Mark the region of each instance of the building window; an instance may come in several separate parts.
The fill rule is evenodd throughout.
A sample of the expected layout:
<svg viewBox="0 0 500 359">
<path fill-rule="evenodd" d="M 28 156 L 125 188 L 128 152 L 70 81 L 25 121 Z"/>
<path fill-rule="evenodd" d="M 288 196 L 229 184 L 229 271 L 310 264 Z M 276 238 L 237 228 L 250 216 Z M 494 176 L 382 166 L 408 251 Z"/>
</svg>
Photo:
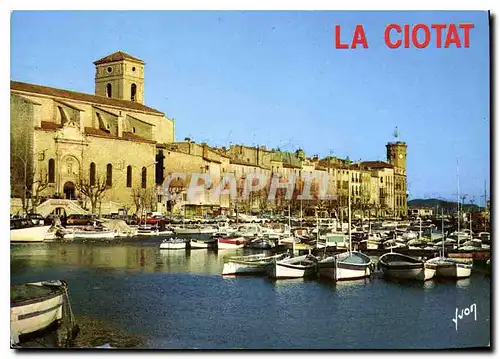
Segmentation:
<svg viewBox="0 0 500 359">
<path fill-rule="evenodd" d="M 90 165 L 89 178 L 90 184 L 91 186 L 95 185 L 96 179 L 96 167 L 95 163 L 92 162 Z"/>
<path fill-rule="evenodd" d="M 131 87 L 131 101 L 136 101 L 136 94 L 137 88 L 136 84 L 132 84 Z"/>
<path fill-rule="evenodd" d="M 112 164 L 107 164 L 106 180 L 106 184 L 108 187 L 112 187 Z"/>
<path fill-rule="evenodd" d="M 127 166 L 127 173 L 126 186 L 130 188 L 131 186 L 132 188 L 132 166 L 128 165 L 130 166 Z"/>
<path fill-rule="evenodd" d="M 143 167 L 142 169 L 141 178 L 141 182 L 142 188 L 146 188 L 147 186 L 147 171 L 146 167 Z"/>
<path fill-rule="evenodd" d="M 106 86 L 106 93 L 107 97 L 111 98 L 112 96 L 112 86 L 109 82 Z"/>
<path fill-rule="evenodd" d="M 55 181 L 55 160 L 53 159 L 49 159 L 48 164 L 48 182 L 50 183 L 54 183 Z"/>
</svg>

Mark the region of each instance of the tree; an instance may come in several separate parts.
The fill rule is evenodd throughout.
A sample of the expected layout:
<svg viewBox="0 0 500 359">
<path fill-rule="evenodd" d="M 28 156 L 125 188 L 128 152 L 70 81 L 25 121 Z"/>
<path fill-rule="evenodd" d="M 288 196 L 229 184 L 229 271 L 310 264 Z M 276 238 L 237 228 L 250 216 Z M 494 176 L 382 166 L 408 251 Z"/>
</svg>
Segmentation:
<svg viewBox="0 0 500 359">
<path fill-rule="evenodd" d="M 28 151 L 24 151 L 17 149 L 19 150 L 11 154 L 11 187 L 12 195 L 20 197 L 23 210 L 26 214 L 31 213 L 35 213 L 37 207 L 40 203 L 41 199 L 41 193 L 49 186 L 47 171 L 40 166 L 33 165 L 32 155 Z M 43 152 L 42 161 L 45 157 Z"/>
<path fill-rule="evenodd" d="M 80 171 L 80 173 L 74 187 L 78 190 L 81 195 L 89 199 L 91 207 L 91 213 L 95 215 L 99 203 L 99 208 L 103 197 L 104 197 L 105 193 L 109 188 L 106 182 L 106 176 L 100 176 L 96 174 L 92 181 Z"/>
<path fill-rule="evenodd" d="M 139 187 L 137 188 L 133 188 L 131 196 L 132 196 L 136 209 L 136 213 L 140 215 L 145 211 L 152 211 L 156 209 L 157 193 L 156 188 L 148 188 L 144 189 L 144 188 Z"/>
</svg>

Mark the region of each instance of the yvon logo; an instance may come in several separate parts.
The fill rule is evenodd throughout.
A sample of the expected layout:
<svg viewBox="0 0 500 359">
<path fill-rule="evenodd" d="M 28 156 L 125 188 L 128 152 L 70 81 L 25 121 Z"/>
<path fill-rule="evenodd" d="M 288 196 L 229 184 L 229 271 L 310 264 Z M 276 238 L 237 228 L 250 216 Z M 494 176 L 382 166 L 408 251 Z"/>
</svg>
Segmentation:
<svg viewBox="0 0 500 359">
<path fill-rule="evenodd" d="M 466 316 L 472 315 L 473 312 L 474 314 L 474 321 L 477 321 L 477 310 L 476 305 L 475 303 L 470 306 L 460 310 L 460 313 L 458 308 L 456 308 L 455 318 L 451 320 L 455 323 L 456 331 L 458 331 L 458 321 L 463 319 L 465 315 Z"/>
</svg>

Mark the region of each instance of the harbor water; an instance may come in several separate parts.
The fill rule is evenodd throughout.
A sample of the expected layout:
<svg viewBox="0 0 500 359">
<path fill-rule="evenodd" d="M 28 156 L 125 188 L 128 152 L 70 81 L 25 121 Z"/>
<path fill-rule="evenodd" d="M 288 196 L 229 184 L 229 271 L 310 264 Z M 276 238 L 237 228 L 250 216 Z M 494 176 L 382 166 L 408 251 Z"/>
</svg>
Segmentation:
<svg viewBox="0 0 500 359">
<path fill-rule="evenodd" d="M 259 251 L 237 250 L 216 251 L 198 250 L 159 250 L 160 239 L 133 239 L 123 240 L 28 244 L 11 244 L 11 280 L 12 284 L 51 279 L 63 279 L 68 282 L 72 309 L 77 318 L 88 318 L 109 324 L 123 331 L 144 338 L 139 347 L 170 349 L 428 349 L 486 347 L 490 342 L 490 312 L 491 278 L 480 271 L 474 271 L 470 278 L 454 281 L 431 280 L 424 283 L 397 283 L 384 280 L 378 272 L 370 279 L 333 284 L 314 280 L 271 280 L 266 277 L 221 277 L 224 256 L 255 253 Z M 111 343 L 102 337 L 103 342 L 92 345 Z"/>
</svg>

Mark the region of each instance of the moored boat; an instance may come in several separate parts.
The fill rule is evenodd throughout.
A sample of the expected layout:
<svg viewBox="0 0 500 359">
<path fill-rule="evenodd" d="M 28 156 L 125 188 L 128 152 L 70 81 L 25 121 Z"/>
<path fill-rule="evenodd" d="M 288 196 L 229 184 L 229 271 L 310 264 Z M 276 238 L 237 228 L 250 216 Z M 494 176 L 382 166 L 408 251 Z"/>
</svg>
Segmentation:
<svg viewBox="0 0 500 359">
<path fill-rule="evenodd" d="M 27 219 L 11 219 L 10 224 L 10 242 L 43 242 L 49 231 L 52 226 L 40 226 L 33 223 L 30 219 L 26 218 Z"/>
<path fill-rule="evenodd" d="M 172 229 L 175 234 L 212 234 L 218 231 L 216 230 L 218 229 L 211 227 L 194 225 L 192 226 L 173 227 Z"/>
<path fill-rule="evenodd" d="M 192 249 L 206 249 L 210 247 L 215 246 L 216 242 L 215 240 L 207 240 L 205 241 L 197 239 L 190 239 L 189 243 L 189 247 Z"/>
<path fill-rule="evenodd" d="M 40 331 L 46 328 L 55 322 L 62 320 L 65 312 L 63 305 L 69 306 L 69 300 L 67 292 L 68 288 L 67 282 L 60 280 L 54 281 L 46 281 L 11 285 L 11 307 L 10 311 L 11 339 L 11 343 L 15 344 L 19 343 L 21 335 L 28 334 Z M 69 311 L 70 321 L 73 320 L 71 311 Z"/>
<path fill-rule="evenodd" d="M 248 245 L 248 247 L 256 249 L 271 249 L 275 247 L 276 246 L 274 241 L 270 239 L 264 238 L 260 238 L 252 240 L 251 241 Z"/>
<path fill-rule="evenodd" d="M 73 233 L 73 237 L 75 238 L 84 239 L 112 239 L 116 236 L 115 232 L 107 229 L 89 228 L 91 229 L 85 228 L 81 228 L 83 229 L 75 229 Z"/>
<path fill-rule="evenodd" d="M 305 255 L 273 261 L 267 268 L 267 272 L 270 278 L 278 279 L 293 278 L 301 278 L 315 275 L 317 272 L 317 258 L 309 254 Z"/>
<path fill-rule="evenodd" d="M 470 277 L 473 265 L 467 263 L 461 262 L 453 258 L 439 257 L 434 258 L 430 259 L 425 263 L 432 264 L 436 266 L 436 277 L 441 278 L 457 278 L 457 279 Z"/>
<path fill-rule="evenodd" d="M 424 281 L 433 278 L 436 272 L 436 266 L 432 264 L 428 264 L 416 258 L 398 253 L 386 253 L 379 258 L 379 264 L 385 276 L 390 278 L 399 279 L 403 279 Z"/>
<path fill-rule="evenodd" d="M 249 242 L 242 237 L 230 237 L 228 238 L 218 238 L 217 241 L 217 248 L 220 249 L 237 249 L 242 248 Z"/>
<path fill-rule="evenodd" d="M 229 257 L 224 259 L 224 263 L 222 271 L 222 275 L 252 274 L 263 274 L 267 273 L 267 268 L 273 261 L 277 261 L 288 257 L 289 256 L 287 253 L 285 253 L 270 256 L 266 256 L 265 254 L 260 254 L 245 256 L 235 256 Z"/>
<path fill-rule="evenodd" d="M 186 242 L 184 239 L 178 238 L 169 238 L 163 240 L 159 247 L 161 249 L 175 250 L 180 249 L 185 249 L 186 247 Z"/>
<path fill-rule="evenodd" d="M 351 252 L 346 252 L 338 254 L 334 256 L 327 257 L 318 262 L 318 268 L 319 276 L 334 280 L 335 281 L 360 279 L 368 277 L 373 273 L 373 265 L 371 259 L 363 253 L 353 251 Z"/>
</svg>

